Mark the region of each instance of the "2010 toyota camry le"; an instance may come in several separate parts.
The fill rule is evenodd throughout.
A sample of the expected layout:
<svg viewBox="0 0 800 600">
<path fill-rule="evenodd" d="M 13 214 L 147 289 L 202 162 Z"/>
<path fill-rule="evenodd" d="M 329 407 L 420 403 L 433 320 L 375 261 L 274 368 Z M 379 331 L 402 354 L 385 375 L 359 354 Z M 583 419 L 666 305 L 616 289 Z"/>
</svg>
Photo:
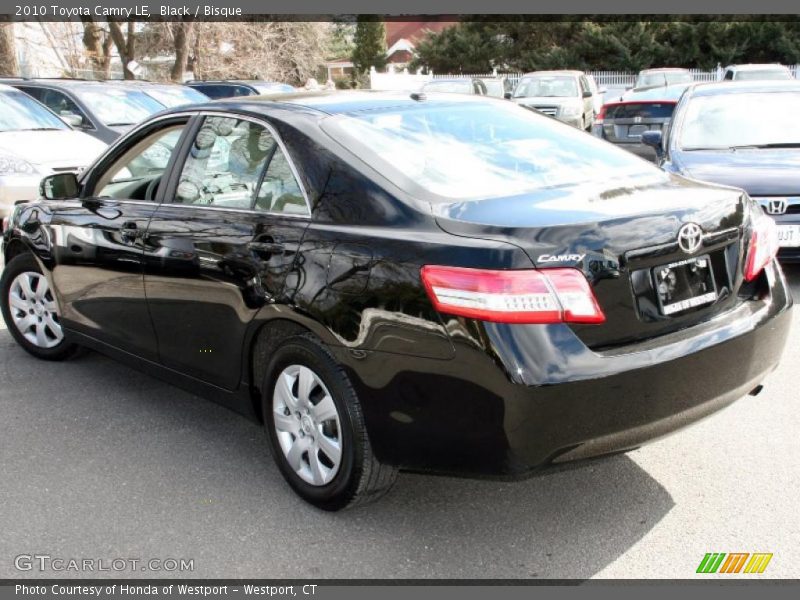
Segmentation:
<svg viewBox="0 0 800 600">
<path fill-rule="evenodd" d="M 775 225 L 742 190 L 684 179 L 550 118 L 501 100 L 449 94 L 343 92 L 243 98 L 180 108 L 154 116 L 121 138 L 80 176 L 59 172 L 42 180 L 41 199 L 16 205 L 3 237 L 2 314 L 21 348 L 42 359 L 65 359 L 84 346 L 105 353 L 263 422 L 279 470 L 302 499 L 332 511 L 377 498 L 388 490 L 400 469 L 481 476 L 520 476 L 571 461 L 626 451 L 702 418 L 759 388 L 779 361 L 789 331 L 791 299 L 778 263 Z"/>
</svg>

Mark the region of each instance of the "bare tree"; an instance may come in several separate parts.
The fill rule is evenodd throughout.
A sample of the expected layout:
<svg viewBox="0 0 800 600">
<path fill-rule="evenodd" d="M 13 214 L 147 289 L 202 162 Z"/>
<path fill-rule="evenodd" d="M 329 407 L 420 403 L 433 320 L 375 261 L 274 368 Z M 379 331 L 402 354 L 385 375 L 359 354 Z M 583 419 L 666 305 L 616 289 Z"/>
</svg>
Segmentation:
<svg viewBox="0 0 800 600">
<path fill-rule="evenodd" d="M 194 27 L 194 22 L 183 21 L 171 23 L 174 41 L 175 60 L 170 74 L 172 81 L 179 82 L 183 81 L 188 62 L 191 38 Z"/>
<path fill-rule="evenodd" d="M 109 30 L 113 41 L 122 64 L 123 72 L 123 76 L 125 80 L 135 79 L 135 75 L 130 69 L 130 63 L 135 60 L 136 43 L 135 28 L 135 22 L 131 21 L 127 21 L 127 34 L 123 32 L 121 22 L 115 19 L 108 18 Z"/>
<path fill-rule="evenodd" d="M 325 58 L 330 31 L 326 23 L 310 22 L 266 21 L 229 23 L 225 22 L 199 22 L 195 24 L 194 73 L 196 78 L 261 79 L 301 84 L 311 77 L 315 77 Z"/>
<path fill-rule="evenodd" d="M 82 39 L 95 79 L 108 79 L 110 74 L 111 58 L 111 53 L 113 41 L 111 37 L 105 29 L 94 21 L 91 16 L 81 16 L 80 18 L 84 28 Z"/>
<path fill-rule="evenodd" d="M 19 75 L 19 67 L 17 57 L 13 23 L 7 22 L 0 22 L 0 76 L 7 77 L 15 77 Z"/>
</svg>

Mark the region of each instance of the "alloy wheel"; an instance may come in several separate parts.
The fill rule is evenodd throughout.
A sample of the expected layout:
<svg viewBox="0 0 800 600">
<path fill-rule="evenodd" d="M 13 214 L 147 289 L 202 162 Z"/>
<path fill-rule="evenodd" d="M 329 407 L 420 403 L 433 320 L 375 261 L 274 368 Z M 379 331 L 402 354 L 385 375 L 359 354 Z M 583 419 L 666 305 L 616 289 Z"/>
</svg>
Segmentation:
<svg viewBox="0 0 800 600">
<path fill-rule="evenodd" d="M 281 449 L 289 465 L 302 480 L 314 486 L 323 486 L 331 482 L 339 470 L 342 458 L 342 437 L 339 414 L 333 398 L 319 376 L 311 368 L 294 364 L 286 367 L 278 375 L 273 394 L 273 421 Z"/>
<path fill-rule="evenodd" d="M 28 342 L 39 348 L 52 348 L 60 344 L 63 339 L 63 333 L 60 323 L 56 303 L 46 278 L 41 273 L 26 271 L 16 276 L 9 289 L 9 309 L 15 326 Z"/>
</svg>

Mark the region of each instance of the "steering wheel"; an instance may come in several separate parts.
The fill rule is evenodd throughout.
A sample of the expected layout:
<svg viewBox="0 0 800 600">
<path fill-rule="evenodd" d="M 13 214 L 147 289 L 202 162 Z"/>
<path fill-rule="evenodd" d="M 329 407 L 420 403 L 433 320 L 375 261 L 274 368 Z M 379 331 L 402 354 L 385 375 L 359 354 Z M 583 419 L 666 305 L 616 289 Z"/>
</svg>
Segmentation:
<svg viewBox="0 0 800 600">
<path fill-rule="evenodd" d="M 154 200 L 160 183 L 163 175 L 159 175 L 150 181 L 146 189 L 144 199 L 148 201 L 152 201 Z"/>
</svg>

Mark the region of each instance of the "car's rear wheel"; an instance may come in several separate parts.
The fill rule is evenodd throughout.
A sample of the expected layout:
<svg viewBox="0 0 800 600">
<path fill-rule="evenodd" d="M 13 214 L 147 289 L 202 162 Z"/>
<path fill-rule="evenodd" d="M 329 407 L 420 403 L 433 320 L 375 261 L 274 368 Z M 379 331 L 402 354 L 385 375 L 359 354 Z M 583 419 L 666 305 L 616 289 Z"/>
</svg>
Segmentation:
<svg viewBox="0 0 800 600">
<path fill-rule="evenodd" d="M 262 408 L 273 455 L 281 472 L 294 491 L 311 504 L 326 510 L 336 510 L 378 499 L 388 491 L 396 479 L 397 470 L 392 466 L 381 464 L 373 454 L 366 428 L 360 403 L 348 377 L 327 349 L 311 333 L 290 337 L 278 349 L 270 362 L 262 389 Z"/>
<path fill-rule="evenodd" d="M 75 354 L 77 346 L 66 341 L 60 320 L 60 312 L 55 295 L 34 257 L 30 254 L 24 253 L 13 258 L 4 269 L 0 287 L 2 291 L 2 314 L 10 332 L 17 342 L 29 353 L 39 358 L 51 360 L 62 360 Z"/>
</svg>

